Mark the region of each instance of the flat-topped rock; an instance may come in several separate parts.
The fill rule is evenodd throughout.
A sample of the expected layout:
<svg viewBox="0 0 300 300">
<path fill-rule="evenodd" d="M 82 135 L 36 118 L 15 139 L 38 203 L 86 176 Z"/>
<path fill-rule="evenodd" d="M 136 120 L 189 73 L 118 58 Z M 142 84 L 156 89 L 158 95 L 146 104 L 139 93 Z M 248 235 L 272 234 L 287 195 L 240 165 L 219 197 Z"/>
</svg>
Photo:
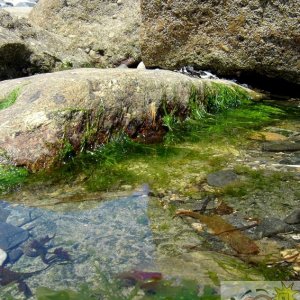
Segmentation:
<svg viewBox="0 0 300 300">
<path fill-rule="evenodd" d="M 48 167 L 54 164 L 61 155 L 68 149 L 76 153 L 89 146 L 93 147 L 107 141 L 107 138 L 117 131 L 124 131 L 131 137 L 137 137 L 143 129 L 144 136 L 146 131 L 157 131 L 162 125 L 161 114 L 164 106 L 171 107 L 177 113 L 187 110 L 192 90 L 197 90 L 197 99 L 199 103 L 203 102 L 205 87 L 210 86 L 212 82 L 226 86 L 230 88 L 237 87 L 234 83 L 222 80 L 195 79 L 175 72 L 158 70 L 114 69 L 95 69 L 89 68 L 37 75 L 30 77 L 0 82 L 0 98 L 3 102 L 7 96 L 17 95 L 15 103 L 7 108 L 0 110 L 0 154 L 19 166 L 25 166 L 33 171 Z M 249 89 L 244 90 L 251 93 Z"/>
</svg>

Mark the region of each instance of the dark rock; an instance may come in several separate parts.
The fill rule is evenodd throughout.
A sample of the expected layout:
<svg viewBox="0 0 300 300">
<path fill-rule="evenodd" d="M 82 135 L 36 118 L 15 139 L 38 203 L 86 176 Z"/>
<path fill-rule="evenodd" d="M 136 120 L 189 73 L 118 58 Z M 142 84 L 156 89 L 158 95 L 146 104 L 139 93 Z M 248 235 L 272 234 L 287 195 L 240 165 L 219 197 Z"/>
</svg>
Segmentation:
<svg viewBox="0 0 300 300">
<path fill-rule="evenodd" d="M 13 264 L 14 263 L 19 260 L 19 258 L 23 255 L 23 251 L 19 248 L 18 248 L 11 250 L 8 254 L 8 259 L 9 263 Z"/>
<path fill-rule="evenodd" d="M 19 227 L 15 226 L 2 222 L 0 222 L 0 233 L 1 231 L 0 240 L 0 248 L 6 251 L 14 248 L 29 238 L 29 232 Z"/>
<path fill-rule="evenodd" d="M 284 219 L 284 222 L 288 224 L 300 224 L 300 209 L 297 209 L 295 210 L 289 215 Z"/>
<path fill-rule="evenodd" d="M 207 181 L 209 185 L 219 187 L 221 187 L 231 183 L 237 180 L 238 176 L 236 173 L 231 170 L 222 170 L 217 172 L 209 174 L 207 177 Z"/>
<path fill-rule="evenodd" d="M 283 151 L 283 152 L 287 151 L 291 152 L 300 150 L 300 143 L 295 143 L 287 141 L 284 141 L 282 142 L 264 143 L 262 146 L 262 150 L 264 151 L 275 152 L 279 152 Z"/>
<path fill-rule="evenodd" d="M 271 217 L 272 218 L 266 218 L 261 221 L 261 222 L 256 228 L 254 232 L 257 238 L 270 237 L 280 233 L 284 233 L 289 231 L 293 228 L 292 227 L 281 220 L 280 219 Z"/>
</svg>

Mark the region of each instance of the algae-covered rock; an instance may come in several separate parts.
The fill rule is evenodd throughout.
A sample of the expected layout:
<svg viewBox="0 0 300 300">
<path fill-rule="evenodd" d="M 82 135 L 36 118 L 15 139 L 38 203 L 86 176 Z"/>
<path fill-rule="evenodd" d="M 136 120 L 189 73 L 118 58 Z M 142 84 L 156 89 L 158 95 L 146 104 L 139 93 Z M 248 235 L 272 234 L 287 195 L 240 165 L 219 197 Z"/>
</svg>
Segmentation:
<svg viewBox="0 0 300 300">
<path fill-rule="evenodd" d="M 120 1 L 110 0 L 72 0 L 68 1 L 56 0 L 40 0 L 30 14 L 29 19 L 32 23 L 71 40 L 72 42 L 71 49 L 81 48 L 89 54 L 93 64 L 103 67 L 118 65 L 123 61 L 130 58 L 134 64 L 140 57 L 139 37 L 140 19 L 140 6 L 139 1 L 133 0 Z"/>
<path fill-rule="evenodd" d="M 8 162 L 34 170 L 46 168 L 71 153 L 77 153 L 87 148 L 92 149 L 96 146 L 105 142 L 116 132 L 125 131 L 131 138 L 136 138 L 140 135 L 147 138 L 147 130 L 155 132 L 162 128 L 162 115 L 166 110 L 170 113 L 183 115 L 188 113 L 189 105 L 192 97 L 193 103 L 201 108 L 205 101 L 205 92 L 216 86 L 226 88 L 233 92 L 238 91 L 250 95 L 250 91 L 228 81 L 216 80 L 195 79 L 175 72 L 155 70 L 115 69 L 78 69 L 48 74 L 43 74 L 25 78 L 0 82 L 0 104 L 10 99 L 10 105 L 3 105 L 4 109 L 0 110 L 0 153 Z M 15 94 L 17 88 L 19 92 Z"/>
<path fill-rule="evenodd" d="M 203 69 L 210 69 L 222 75 L 245 75 L 250 76 L 260 75 L 277 78 L 281 78 L 289 82 L 300 84 L 300 53 L 299 48 L 300 42 L 299 23 L 299 0 L 286 1 L 274 0 L 256 0 L 244 1 L 236 0 L 218 1 L 210 0 L 206 1 L 186 0 L 141 0 L 142 22 L 141 45 L 143 60 L 146 66 L 159 67 L 170 69 L 186 65 L 193 65 Z"/>
</svg>

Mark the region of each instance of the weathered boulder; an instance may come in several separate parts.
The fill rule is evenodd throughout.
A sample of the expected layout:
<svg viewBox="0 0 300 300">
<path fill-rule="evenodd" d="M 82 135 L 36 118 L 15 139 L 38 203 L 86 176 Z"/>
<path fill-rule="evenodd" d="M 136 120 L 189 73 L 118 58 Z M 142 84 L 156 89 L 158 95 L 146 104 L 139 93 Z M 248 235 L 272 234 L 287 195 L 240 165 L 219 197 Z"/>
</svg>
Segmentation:
<svg viewBox="0 0 300 300">
<path fill-rule="evenodd" d="M 50 71 L 54 69 L 58 69 L 72 66 L 77 67 L 90 62 L 90 59 L 84 51 L 76 50 L 76 51 L 68 49 L 70 42 L 67 38 L 63 39 L 54 34 L 40 28 L 34 27 L 25 19 L 12 17 L 8 12 L 0 9 L 0 80 L 30 75 L 36 73 L 41 73 Z"/>
<path fill-rule="evenodd" d="M 161 116 L 166 110 L 182 115 L 188 111 L 188 107 L 191 96 L 200 105 L 204 101 L 206 87 L 210 87 L 212 82 L 232 89 L 238 86 L 231 82 L 219 80 L 197 79 L 171 71 L 126 69 L 96 69 L 88 68 L 37 75 L 20 79 L 9 80 L 0 82 L 0 106 L 9 99 L 13 104 L 0 110 L 0 162 L 1 156 L 19 166 L 25 166 L 33 171 L 49 167 L 60 157 L 70 151 L 77 153 L 86 147 L 98 145 L 104 142 L 116 131 L 125 131 L 130 137 L 147 136 L 148 132 L 157 132 L 162 126 Z"/>
<path fill-rule="evenodd" d="M 140 5 L 138 0 L 131 0 L 120 1 L 112 0 L 71 0 L 67 1 L 59 0 L 41 0 L 33 9 L 29 17 L 30 21 L 34 24 L 38 25 L 52 32 L 59 34 L 72 40 L 72 47 L 75 49 L 80 48 L 88 53 L 93 62 L 93 65 L 101 67 L 110 67 L 121 64 L 121 62 L 129 59 L 129 63 L 134 63 L 139 61 L 140 55 L 139 39 L 140 17 Z"/>
<path fill-rule="evenodd" d="M 245 76 L 252 77 L 258 75 L 283 79 L 287 82 L 300 84 L 300 32 L 299 23 L 300 13 L 298 0 L 283 1 L 279 0 L 209 0 L 205 1 L 191 0 L 141 0 L 142 21 L 141 38 L 142 57 L 146 66 L 152 67 L 156 66 L 167 69 L 177 68 L 184 65 L 193 65 L 203 69 L 209 69 L 221 75 L 229 76 Z"/>
</svg>

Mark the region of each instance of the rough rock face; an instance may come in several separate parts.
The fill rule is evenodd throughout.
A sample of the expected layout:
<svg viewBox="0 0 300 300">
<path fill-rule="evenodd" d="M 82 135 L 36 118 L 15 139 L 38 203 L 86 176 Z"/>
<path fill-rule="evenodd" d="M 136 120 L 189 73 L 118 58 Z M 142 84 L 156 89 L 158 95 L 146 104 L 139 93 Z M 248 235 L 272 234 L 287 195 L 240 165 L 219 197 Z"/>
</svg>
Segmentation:
<svg viewBox="0 0 300 300">
<path fill-rule="evenodd" d="M 138 61 L 140 56 L 139 38 L 140 16 L 139 0 L 72 0 L 65 1 L 61 0 L 40 0 L 38 4 L 33 9 L 29 17 L 31 22 L 53 32 L 72 39 L 72 45 L 74 49 L 81 48 L 87 52 L 96 66 L 103 67 L 119 65 L 124 60 L 131 58 L 131 61 Z"/>
<path fill-rule="evenodd" d="M 290 0 L 286 1 L 276 0 L 208 0 L 204 1 L 194 0 L 141 0 L 142 18 L 142 24 L 141 45 L 143 60 L 148 67 L 158 66 L 163 68 L 170 69 L 185 65 L 193 65 L 205 69 L 210 69 L 221 75 L 242 75 L 253 76 L 260 75 L 284 79 L 289 82 L 300 84 L 300 27 L 299 23 L 300 13 L 298 0 Z"/>
<path fill-rule="evenodd" d="M 41 73 L 61 68 L 73 66 L 77 67 L 85 63 L 89 62 L 89 57 L 82 51 L 77 50 L 73 51 L 68 50 L 68 39 L 62 39 L 55 35 L 40 28 L 36 28 L 31 25 L 24 19 L 13 18 L 7 11 L 0 10 L 0 80 L 24 76 L 36 73 Z"/>
<path fill-rule="evenodd" d="M 9 96 L 17 91 L 18 96 L 14 104 L 0 111 L 0 161 L 8 161 L 20 166 L 25 166 L 34 171 L 49 167 L 70 150 L 76 153 L 85 148 L 105 142 L 114 132 L 123 130 L 131 137 L 146 136 L 158 131 L 162 125 L 161 116 L 165 110 L 176 106 L 181 114 L 186 111 L 192 90 L 197 92 L 197 101 L 203 101 L 205 86 L 215 82 L 232 86 L 234 83 L 218 80 L 202 80 L 189 77 L 175 72 L 155 70 L 117 69 L 77 69 L 48 74 L 37 75 L 20 79 L 9 80 L 0 82 L 0 104 Z"/>
</svg>

